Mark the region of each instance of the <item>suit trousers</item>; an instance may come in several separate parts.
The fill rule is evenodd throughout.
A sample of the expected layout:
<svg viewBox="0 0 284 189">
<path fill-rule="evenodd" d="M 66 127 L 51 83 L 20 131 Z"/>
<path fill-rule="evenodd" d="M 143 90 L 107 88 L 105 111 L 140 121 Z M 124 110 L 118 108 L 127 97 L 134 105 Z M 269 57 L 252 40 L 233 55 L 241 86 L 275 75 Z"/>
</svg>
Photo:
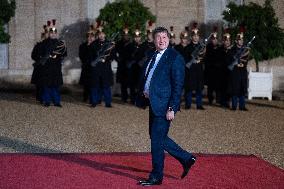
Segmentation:
<svg viewBox="0 0 284 189">
<path fill-rule="evenodd" d="M 167 152 L 181 163 L 183 164 L 192 157 L 192 154 L 184 150 L 170 138 L 167 136 L 169 131 L 170 125 L 170 121 L 166 120 L 166 115 L 162 117 L 155 116 L 153 113 L 151 106 L 149 106 L 149 127 L 151 142 L 152 167 L 152 170 L 150 174 L 149 178 L 154 178 L 162 181 L 163 177 L 164 162 L 165 156 L 164 151 L 166 151 Z"/>
</svg>

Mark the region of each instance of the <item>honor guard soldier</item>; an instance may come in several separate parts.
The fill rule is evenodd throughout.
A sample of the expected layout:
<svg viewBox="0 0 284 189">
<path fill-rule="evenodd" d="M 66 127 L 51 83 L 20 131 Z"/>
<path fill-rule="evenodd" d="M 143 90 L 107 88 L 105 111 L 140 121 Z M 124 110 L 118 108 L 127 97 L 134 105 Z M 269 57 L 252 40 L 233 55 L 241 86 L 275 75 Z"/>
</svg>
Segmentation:
<svg viewBox="0 0 284 189">
<path fill-rule="evenodd" d="M 174 31 L 174 27 L 172 26 L 170 26 L 170 36 L 169 47 L 174 48 L 176 44 L 175 39 L 176 37 Z"/>
<path fill-rule="evenodd" d="M 239 105 L 239 110 L 243 111 L 247 111 L 247 109 L 245 106 L 245 96 L 247 92 L 248 83 L 247 85 L 248 77 L 247 66 L 249 55 L 249 48 L 245 47 L 244 44 L 244 27 L 240 27 L 240 31 L 237 35 L 236 39 L 235 44 L 231 51 L 230 64 L 228 67 L 231 68 L 230 72 L 230 78 L 229 89 L 232 99 L 232 110 L 236 110 L 238 105 Z M 232 64 L 233 66 L 231 69 Z M 244 52 L 242 53 L 239 52 Z"/>
<path fill-rule="evenodd" d="M 148 54 L 154 51 L 155 51 L 155 45 L 153 41 L 152 30 L 153 32 L 153 23 L 150 19 L 150 21 L 148 21 L 148 23 L 146 35 L 146 40 L 143 42 L 142 47 L 144 52 L 144 56 L 143 59 L 145 59 L 140 61 L 141 63 L 141 67 L 143 67 L 142 62 L 143 64 L 146 60 L 146 56 L 147 58 Z"/>
<path fill-rule="evenodd" d="M 111 63 L 115 55 L 114 50 L 115 44 L 111 41 L 106 40 L 106 35 L 103 30 L 103 26 L 99 24 L 97 31 L 98 39 L 94 41 L 89 50 L 89 56 L 90 60 L 89 63 L 91 68 L 91 72 L 89 81 L 90 91 L 90 97 L 91 107 L 96 107 L 97 104 L 101 103 L 102 95 L 105 102 L 105 107 L 109 108 L 113 106 L 111 105 L 112 99 L 111 87 L 113 84 L 113 74 L 111 66 Z"/>
<path fill-rule="evenodd" d="M 32 51 L 31 58 L 35 61 L 33 64 L 33 70 L 31 79 L 31 83 L 35 85 L 36 91 L 36 100 L 40 102 L 41 103 L 43 102 L 42 95 L 43 89 L 41 81 L 40 83 L 40 78 L 42 74 L 42 70 L 43 66 L 40 63 L 40 53 L 42 42 L 46 39 L 47 39 L 49 34 L 48 33 L 47 25 L 43 25 L 43 30 L 41 34 L 41 40 L 38 42 L 37 42 Z"/>
<path fill-rule="evenodd" d="M 86 41 L 82 43 L 79 47 L 79 57 L 82 64 L 81 67 L 81 74 L 79 82 L 79 84 L 83 86 L 83 101 L 85 102 L 89 99 L 90 95 L 90 89 L 88 85 L 88 81 L 87 80 L 90 74 L 90 68 L 88 68 L 88 60 L 89 62 L 88 54 L 88 50 L 91 46 L 91 45 L 95 40 L 95 34 L 96 32 L 93 25 L 89 25 L 89 30 L 86 34 Z"/>
<path fill-rule="evenodd" d="M 129 30 L 126 24 L 122 32 L 122 36 L 120 40 L 116 43 L 117 60 L 118 64 L 116 78 L 116 82 L 119 83 L 120 83 L 121 93 L 121 99 L 123 102 L 127 102 L 128 96 L 128 92 L 127 92 L 129 77 L 127 65 L 127 61 L 129 54 L 126 47 L 131 43 L 131 39 L 129 34 Z"/>
<path fill-rule="evenodd" d="M 62 70 L 62 64 L 63 60 L 67 55 L 67 51 L 64 41 L 58 40 L 58 36 L 56 26 L 55 28 L 56 22 L 54 18 L 51 23 L 49 20 L 47 26 L 49 33 L 49 37 L 43 41 L 40 50 L 40 62 L 43 66 L 42 68 L 41 83 L 43 87 L 43 91 L 42 98 L 43 102 L 46 107 L 50 106 L 50 102 L 53 101 L 54 105 L 58 107 L 62 107 L 61 104 L 61 98 L 59 88 L 63 83 Z"/>
<path fill-rule="evenodd" d="M 139 83 L 140 75 L 142 70 L 141 65 L 143 61 L 144 55 L 144 50 L 142 44 L 141 37 L 141 31 L 137 28 L 134 32 L 134 41 L 127 46 L 126 48 L 129 53 L 128 59 L 127 60 L 128 80 L 128 85 L 130 89 L 130 95 L 131 103 L 134 104 L 135 102 L 136 97 Z"/>
<path fill-rule="evenodd" d="M 200 41 L 200 35 L 199 30 L 197 27 L 197 23 L 194 23 L 191 32 L 191 42 L 187 47 L 186 51 L 190 52 L 187 55 L 186 62 L 185 77 L 185 81 L 184 85 L 185 89 L 185 109 L 189 109 L 191 108 L 193 91 L 195 91 L 197 109 L 200 110 L 204 110 L 203 106 L 202 105 L 202 91 L 204 86 L 203 79 L 203 58 L 205 51 L 206 50 L 204 45 Z"/>
<path fill-rule="evenodd" d="M 145 28 L 147 28 L 146 33 L 146 39 L 142 44 L 143 58 L 142 56 L 138 63 L 140 67 L 140 71 L 139 75 L 141 75 L 142 70 L 145 62 L 146 62 L 148 56 L 155 51 L 155 45 L 153 39 L 153 33 L 152 33 L 154 28 L 153 24 L 155 24 L 151 21 L 152 20 L 148 21 L 148 26 Z"/>
<path fill-rule="evenodd" d="M 145 62 L 146 62 L 148 56 L 155 51 L 155 45 L 153 39 L 153 30 L 154 28 L 153 24 L 154 24 L 151 20 L 147 22 L 149 23 L 148 24 L 146 32 L 146 39 L 142 44 L 142 49 L 144 56 L 139 60 L 140 72 L 139 76 L 140 75 Z"/>
<path fill-rule="evenodd" d="M 231 49 L 231 36 L 229 32 L 229 29 L 225 29 L 223 36 L 223 43 L 221 47 L 220 48 L 220 59 L 221 69 L 221 73 L 219 77 L 221 82 L 220 83 L 220 91 L 221 93 L 220 98 L 221 107 L 225 108 L 229 108 L 229 100 L 228 89 L 229 71 L 227 67 L 228 63 L 228 61 Z"/>
<path fill-rule="evenodd" d="M 214 27 L 214 30 L 211 34 L 209 38 L 209 42 L 207 46 L 206 47 L 206 52 L 204 60 L 205 66 L 204 77 L 205 83 L 207 86 L 207 95 L 209 103 L 209 105 L 212 105 L 214 98 L 214 94 L 213 94 L 215 91 L 216 102 L 220 104 L 220 85 L 222 73 L 221 71 L 220 50 L 217 35 L 218 35 L 217 31 L 217 27 Z"/>
<path fill-rule="evenodd" d="M 189 38 L 188 27 L 185 27 L 185 30 L 180 33 L 180 43 L 174 47 L 183 57 L 185 60 L 186 58 L 186 57 L 189 52 L 186 51 L 189 49 L 185 48 L 188 46 L 189 42 Z"/>
</svg>

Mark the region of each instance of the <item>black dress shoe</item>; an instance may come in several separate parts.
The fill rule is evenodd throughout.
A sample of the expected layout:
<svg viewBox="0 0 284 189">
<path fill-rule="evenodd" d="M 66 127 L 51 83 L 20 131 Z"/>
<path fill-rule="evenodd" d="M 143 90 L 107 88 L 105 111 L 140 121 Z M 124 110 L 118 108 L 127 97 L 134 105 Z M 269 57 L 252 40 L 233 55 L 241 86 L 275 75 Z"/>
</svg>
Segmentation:
<svg viewBox="0 0 284 189">
<path fill-rule="evenodd" d="M 111 108 L 113 106 L 110 104 L 105 105 L 106 108 Z"/>
<path fill-rule="evenodd" d="M 44 103 L 44 105 L 43 103 L 44 107 L 49 107 L 51 105 L 48 103 Z"/>
<path fill-rule="evenodd" d="M 162 180 L 155 179 L 151 178 L 153 179 L 143 180 L 142 180 L 137 183 L 143 186 L 147 186 L 160 185 L 162 184 Z"/>
<path fill-rule="evenodd" d="M 196 160 L 196 157 L 193 156 L 182 165 L 184 170 L 183 171 L 182 175 L 181 176 L 182 179 L 187 175 L 189 171 L 192 166 L 192 164 L 193 166 Z"/>
<path fill-rule="evenodd" d="M 236 107 L 232 107 L 231 109 L 232 111 L 236 111 Z"/>
<path fill-rule="evenodd" d="M 60 103 L 58 104 L 53 105 L 60 108 L 62 108 L 62 106 Z"/>
<path fill-rule="evenodd" d="M 239 108 L 240 111 L 248 111 L 248 109 L 244 107 L 243 108 Z"/>
<path fill-rule="evenodd" d="M 197 106 L 197 109 L 200 110 L 204 110 L 206 109 L 202 106 Z"/>
<path fill-rule="evenodd" d="M 187 110 L 191 109 L 191 106 L 187 105 L 185 107 L 186 111 Z"/>
<path fill-rule="evenodd" d="M 227 104 L 222 104 L 221 107 L 225 109 L 229 109 L 231 107 Z"/>
<path fill-rule="evenodd" d="M 92 105 L 89 107 L 94 108 L 96 107 L 96 104 L 90 104 Z"/>
</svg>

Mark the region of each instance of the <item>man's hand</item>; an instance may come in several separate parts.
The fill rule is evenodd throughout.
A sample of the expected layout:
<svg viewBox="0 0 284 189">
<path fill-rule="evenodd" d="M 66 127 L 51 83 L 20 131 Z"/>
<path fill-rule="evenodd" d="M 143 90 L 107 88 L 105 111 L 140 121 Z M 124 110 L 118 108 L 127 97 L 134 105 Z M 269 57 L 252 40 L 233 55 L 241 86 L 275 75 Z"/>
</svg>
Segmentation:
<svg viewBox="0 0 284 189">
<path fill-rule="evenodd" d="M 174 112 L 173 110 L 168 110 L 166 115 L 166 119 L 169 121 L 172 121 L 174 118 L 175 117 Z"/>
</svg>

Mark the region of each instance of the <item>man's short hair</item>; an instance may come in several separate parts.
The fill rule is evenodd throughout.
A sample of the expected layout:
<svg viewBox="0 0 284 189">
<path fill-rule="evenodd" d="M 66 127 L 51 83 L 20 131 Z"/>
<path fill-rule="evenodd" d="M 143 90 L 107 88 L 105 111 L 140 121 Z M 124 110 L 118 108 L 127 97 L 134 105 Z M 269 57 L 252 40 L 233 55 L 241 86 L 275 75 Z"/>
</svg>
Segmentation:
<svg viewBox="0 0 284 189">
<path fill-rule="evenodd" d="M 170 34 L 166 28 L 164 27 L 163 27 L 159 26 L 161 27 L 157 27 L 153 30 L 152 37 L 153 35 L 153 39 L 155 39 L 155 35 L 158 33 L 166 33 L 169 38 L 170 38 Z"/>
</svg>

